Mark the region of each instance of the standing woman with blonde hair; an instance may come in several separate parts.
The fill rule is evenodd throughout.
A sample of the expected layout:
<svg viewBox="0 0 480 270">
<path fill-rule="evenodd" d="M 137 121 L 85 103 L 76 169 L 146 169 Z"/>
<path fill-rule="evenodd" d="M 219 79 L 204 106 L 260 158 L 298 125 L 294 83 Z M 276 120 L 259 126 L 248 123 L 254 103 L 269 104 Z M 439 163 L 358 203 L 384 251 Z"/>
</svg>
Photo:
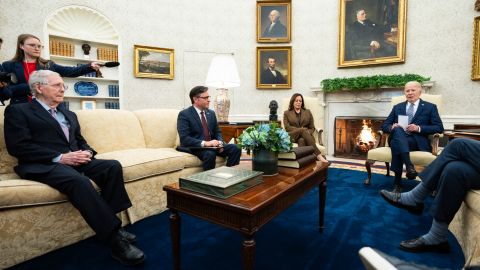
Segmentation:
<svg viewBox="0 0 480 270">
<path fill-rule="evenodd" d="M 10 84 L 4 89 L 4 93 L 10 97 L 10 104 L 23 103 L 31 101 L 32 97 L 28 84 L 28 80 L 31 73 L 37 70 L 47 69 L 58 73 L 63 77 L 77 77 L 98 70 L 100 67 L 99 63 L 93 62 L 75 67 L 62 66 L 57 64 L 52 61 L 41 58 L 41 51 L 43 47 L 39 38 L 30 34 L 22 34 L 18 36 L 15 56 L 9 61 L 4 62 L 2 66 L 5 72 L 14 73 L 18 79 L 17 83 Z"/>
<path fill-rule="evenodd" d="M 316 155 L 318 160 L 324 162 L 328 162 L 321 154 L 321 152 L 316 145 L 315 139 L 313 135 L 315 129 L 313 116 L 310 110 L 306 109 L 303 100 L 304 100 L 302 95 L 298 93 L 294 93 L 291 97 L 288 110 L 284 112 L 283 120 L 285 129 L 288 133 L 291 139 L 300 146 L 313 146 Z"/>
</svg>

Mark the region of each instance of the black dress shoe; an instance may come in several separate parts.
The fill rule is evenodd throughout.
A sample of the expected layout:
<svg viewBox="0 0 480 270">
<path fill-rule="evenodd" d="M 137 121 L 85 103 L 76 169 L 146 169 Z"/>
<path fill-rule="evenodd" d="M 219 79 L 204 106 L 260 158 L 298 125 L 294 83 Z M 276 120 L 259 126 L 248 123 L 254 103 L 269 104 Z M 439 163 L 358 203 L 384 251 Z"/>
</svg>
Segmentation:
<svg viewBox="0 0 480 270">
<path fill-rule="evenodd" d="M 111 256 L 120 262 L 125 265 L 131 266 L 140 264 L 144 261 L 146 257 L 144 253 L 139 249 L 135 246 L 130 243 L 118 233 L 111 239 Z"/>
<path fill-rule="evenodd" d="M 398 208 L 405 209 L 411 213 L 417 215 L 421 215 L 423 211 L 424 205 L 423 203 L 417 203 L 413 206 L 400 203 L 400 201 L 401 193 L 394 192 L 390 192 L 386 190 L 381 190 L 380 192 L 382 197 L 390 204 Z"/>
<path fill-rule="evenodd" d="M 133 243 L 136 242 L 137 238 L 135 234 L 129 232 L 122 228 L 120 228 L 118 232 L 120 235 L 121 236 L 126 239 L 129 243 Z"/>
<path fill-rule="evenodd" d="M 451 250 L 450 249 L 448 241 L 443 242 L 438 244 L 430 245 L 426 244 L 424 238 L 422 237 L 417 237 L 419 238 L 408 240 L 402 241 L 400 244 L 400 248 L 403 250 L 411 252 L 434 252 L 447 253 Z"/>
<path fill-rule="evenodd" d="M 406 177 L 411 180 L 416 179 L 416 178 L 418 175 L 418 174 L 414 167 L 412 166 L 408 166 L 406 172 Z"/>
</svg>

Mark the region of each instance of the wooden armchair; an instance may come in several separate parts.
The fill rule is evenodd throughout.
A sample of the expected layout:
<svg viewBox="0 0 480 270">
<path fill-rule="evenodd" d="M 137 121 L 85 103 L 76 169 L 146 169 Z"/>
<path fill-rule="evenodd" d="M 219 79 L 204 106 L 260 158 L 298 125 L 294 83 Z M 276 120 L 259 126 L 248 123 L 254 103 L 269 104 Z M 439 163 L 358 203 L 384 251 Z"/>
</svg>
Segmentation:
<svg viewBox="0 0 480 270">
<path fill-rule="evenodd" d="M 390 170 L 389 166 L 391 161 L 391 151 L 388 145 L 388 134 L 384 134 L 382 131 L 378 131 L 378 135 L 377 144 L 374 149 L 370 150 L 367 155 L 367 159 L 365 163 L 368 177 L 364 182 L 368 186 L 371 182 L 371 166 L 377 161 L 385 162 L 387 171 L 386 176 L 390 176 Z M 436 157 L 439 153 L 439 139 L 444 135 L 437 133 L 429 136 L 433 152 L 415 151 L 410 152 L 410 158 L 414 166 L 422 166 L 424 167 L 430 164 Z M 436 95 L 422 94 L 420 98 L 426 101 L 436 104 L 440 114 L 441 111 L 442 95 Z M 400 96 L 398 97 L 393 97 L 391 101 L 392 107 L 401 102 L 405 101 L 405 96 Z"/>
<path fill-rule="evenodd" d="M 316 131 L 315 130 L 314 136 L 316 139 L 318 149 L 320 150 L 322 155 L 326 155 L 326 149 L 323 143 L 322 137 L 323 133 L 323 115 L 324 117 L 323 108 L 319 104 L 317 98 L 304 96 L 304 100 L 305 108 L 309 109 L 312 113 L 314 120 L 315 127 Z M 288 98 L 283 98 L 279 109 L 277 113 L 279 116 L 283 116 L 284 111 L 288 110 L 289 100 L 290 102 L 290 97 Z M 298 147 L 298 144 L 294 143 L 294 147 Z M 283 120 L 282 122 L 282 128 L 283 126 Z"/>
</svg>

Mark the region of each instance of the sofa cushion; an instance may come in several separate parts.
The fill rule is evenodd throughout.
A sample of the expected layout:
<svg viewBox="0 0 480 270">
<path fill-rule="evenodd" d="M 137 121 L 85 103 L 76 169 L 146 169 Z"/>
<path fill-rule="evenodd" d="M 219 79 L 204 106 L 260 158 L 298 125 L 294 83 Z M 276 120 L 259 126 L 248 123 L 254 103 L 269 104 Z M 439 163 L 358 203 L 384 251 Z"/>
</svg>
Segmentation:
<svg viewBox="0 0 480 270">
<path fill-rule="evenodd" d="M 99 109 L 97 110 L 81 110 L 76 112 L 82 130 L 82 134 L 88 143 L 90 145 L 99 153 L 103 153 L 127 149 L 144 148 L 146 147 L 142 129 L 138 120 L 133 112 L 124 110 L 113 110 Z"/>
<path fill-rule="evenodd" d="M 185 157 L 182 153 L 169 148 L 159 148 L 155 149 L 145 148 L 141 148 L 137 149 L 132 149 L 115 151 L 99 154 L 95 158 L 102 159 L 111 159 L 118 160 L 122 165 L 123 169 L 124 181 L 127 182 L 162 174 L 183 169 L 185 165 Z"/>
<path fill-rule="evenodd" d="M 0 181 L 0 209 L 11 208 L 23 206 L 40 205 L 50 204 L 62 202 L 67 200 L 66 196 L 55 189 L 45 184 L 35 181 L 16 179 L 4 180 Z"/>
<path fill-rule="evenodd" d="M 133 112 L 139 120 L 143 133 L 147 149 L 148 148 L 173 148 L 176 146 L 177 132 L 177 119 L 179 110 L 171 109 L 145 109 L 143 110 L 138 110 Z"/>
<path fill-rule="evenodd" d="M 163 149 L 166 151 L 175 152 L 182 156 L 183 160 L 184 160 L 185 164 L 184 168 L 198 167 L 202 167 L 202 163 L 200 159 L 193 155 L 188 153 L 182 152 L 180 152 L 172 148 Z M 225 165 L 227 159 L 222 157 L 218 156 L 216 158 L 216 166 L 221 166 Z"/>
<path fill-rule="evenodd" d="M 478 215 L 479 219 L 480 217 L 480 190 L 472 190 L 468 191 L 464 201 L 467 207 L 471 209 L 471 211 Z"/>
</svg>

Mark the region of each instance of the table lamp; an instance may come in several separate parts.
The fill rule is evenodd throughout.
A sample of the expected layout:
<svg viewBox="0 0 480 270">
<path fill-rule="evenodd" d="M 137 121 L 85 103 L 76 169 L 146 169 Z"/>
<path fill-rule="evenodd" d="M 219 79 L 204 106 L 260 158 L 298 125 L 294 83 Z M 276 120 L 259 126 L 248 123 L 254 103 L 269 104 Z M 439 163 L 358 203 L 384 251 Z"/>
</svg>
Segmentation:
<svg viewBox="0 0 480 270">
<path fill-rule="evenodd" d="M 228 88 L 231 88 L 240 86 L 240 80 L 236 64 L 234 59 L 232 55 L 216 55 L 212 60 L 210 65 L 205 83 L 206 86 L 211 87 L 217 87 L 217 94 L 214 101 L 214 107 L 217 117 L 218 122 L 228 122 L 228 118 L 230 106 L 230 101 L 228 97 Z"/>
</svg>

